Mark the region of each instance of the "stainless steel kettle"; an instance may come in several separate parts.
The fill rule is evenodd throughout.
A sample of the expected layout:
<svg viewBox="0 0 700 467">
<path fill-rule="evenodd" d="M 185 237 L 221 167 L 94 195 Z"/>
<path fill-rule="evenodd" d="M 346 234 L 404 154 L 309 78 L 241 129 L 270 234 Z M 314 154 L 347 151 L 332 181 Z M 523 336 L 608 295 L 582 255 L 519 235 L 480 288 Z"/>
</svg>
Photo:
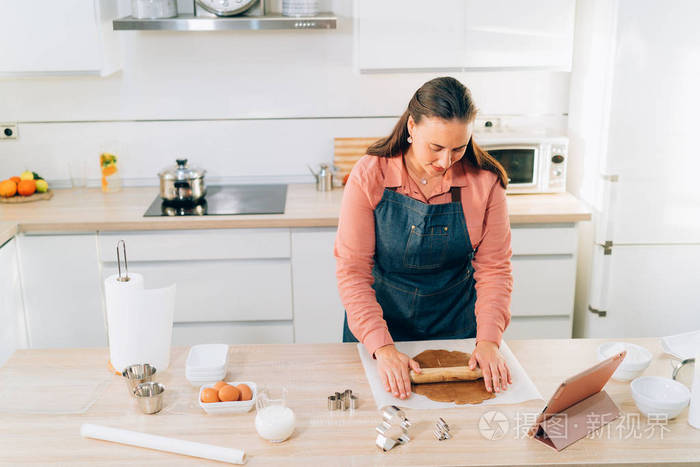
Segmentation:
<svg viewBox="0 0 700 467">
<path fill-rule="evenodd" d="M 315 172 L 310 166 L 307 166 L 316 179 L 316 187 L 317 191 L 331 191 L 333 186 L 333 174 L 328 164 L 319 164 L 319 171 Z"/>
</svg>

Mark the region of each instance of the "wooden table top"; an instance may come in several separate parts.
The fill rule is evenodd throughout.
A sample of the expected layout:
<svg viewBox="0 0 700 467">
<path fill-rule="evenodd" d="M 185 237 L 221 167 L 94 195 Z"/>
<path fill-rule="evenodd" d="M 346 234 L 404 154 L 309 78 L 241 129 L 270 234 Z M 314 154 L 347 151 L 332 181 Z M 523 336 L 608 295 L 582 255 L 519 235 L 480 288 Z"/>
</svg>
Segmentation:
<svg viewBox="0 0 700 467">
<path fill-rule="evenodd" d="M 411 442 L 384 453 L 375 446 L 375 426 L 381 421 L 354 344 L 294 344 L 286 345 L 243 345 L 230 347 L 228 380 L 247 380 L 271 387 L 287 386 L 290 406 L 297 416 L 297 428 L 290 439 L 280 444 L 271 444 L 259 438 L 254 429 L 255 410 L 245 414 L 207 416 L 197 404 L 198 390 L 185 381 L 184 364 L 187 348 L 173 348 L 171 366 L 156 379 L 166 385 L 166 407 L 157 415 L 140 414 L 119 376 L 106 374 L 107 349 L 22 350 L 15 353 L 0 371 L 0 378 L 27 379 L 24 395 L 38 398 L 51 389 L 52 373 L 64 371 L 107 380 L 92 406 L 85 413 L 58 415 L 0 413 L 0 462 L 14 465 L 59 463 L 67 465 L 176 465 L 223 464 L 173 454 L 82 438 L 79 433 L 81 423 L 92 423 L 246 450 L 249 466 L 372 465 L 603 465 L 700 464 L 700 432 L 687 424 L 687 409 L 674 420 L 650 430 L 646 417 L 640 415 L 632 399 L 628 383 L 610 381 L 605 389 L 625 414 L 630 430 L 601 430 L 598 437 L 584 438 L 559 453 L 519 433 L 530 425 L 524 422 L 542 409 L 545 401 L 537 400 L 515 405 L 472 406 L 442 410 L 405 410 L 414 427 Z M 507 342 L 544 397 L 548 399 L 562 380 L 597 363 L 596 348 L 609 339 L 567 339 L 563 340 L 513 340 Z M 510 424 L 503 439 L 486 439 L 477 428 L 480 417 L 493 409 L 504 413 Z M 644 346 L 653 353 L 653 362 L 644 374 L 670 376 L 669 356 L 663 354 L 658 338 L 626 339 Z M 327 411 L 327 395 L 350 387 L 361 399 L 355 413 Z M 439 416 L 449 422 L 453 439 L 439 442 L 432 436 L 432 427 Z M 84 394 L 85 389 L 76 384 L 75 394 Z M 35 378 L 36 372 L 44 372 L 43 378 Z"/>
<path fill-rule="evenodd" d="M 115 193 L 102 193 L 97 187 L 81 190 L 62 189 L 54 190 L 54 197 L 50 200 L 19 204 L 0 204 L 0 245 L 16 232 L 72 232 L 142 230 L 241 228 L 294 227 L 337 227 L 343 190 L 335 189 L 330 192 L 317 192 L 313 184 L 289 184 L 285 214 L 213 216 L 143 217 L 144 212 L 158 195 L 158 187 L 129 187 Z M 566 223 L 591 220 L 591 211 L 584 203 L 568 193 L 542 195 L 509 195 L 510 223 Z"/>
</svg>

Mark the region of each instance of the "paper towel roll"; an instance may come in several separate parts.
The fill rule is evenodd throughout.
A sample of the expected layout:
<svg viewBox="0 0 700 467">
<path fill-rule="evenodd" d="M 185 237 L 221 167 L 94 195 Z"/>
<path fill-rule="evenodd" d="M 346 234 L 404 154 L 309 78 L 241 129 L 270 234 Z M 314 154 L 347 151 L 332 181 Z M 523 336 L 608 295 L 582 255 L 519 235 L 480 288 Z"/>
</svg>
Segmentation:
<svg viewBox="0 0 700 467">
<path fill-rule="evenodd" d="M 131 280 L 123 282 L 117 280 L 117 275 L 110 276 L 105 281 L 105 295 L 110 353 L 110 360 L 114 368 L 120 372 L 127 366 L 139 363 L 148 363 L 154 366 L 157 371 L 163 371 L 169 366 L 170 348 L 176 289 L 175 285 L 159 289 L 144 289 L 143 277 L 139 274 L 130 273 Z"/>
<path fill-rule="evenodd" d="M 171 438 L 133 431 L 92 424 L 82 424 L 80 434 L 84 437 L 98 439 L 147 448 L 191 456 L 238 464 L 245 463 L 245 452 L 241 450 L 228 448 Z"/>
<path fill-rule="evenodd" d="M 697 429 L 700 429 L 700 345 L 696 350 L 694 368 L 694 375 L 691 388 L 691 398 L 688 416 L 688 421 L 690 425 Z"/>
</svg>

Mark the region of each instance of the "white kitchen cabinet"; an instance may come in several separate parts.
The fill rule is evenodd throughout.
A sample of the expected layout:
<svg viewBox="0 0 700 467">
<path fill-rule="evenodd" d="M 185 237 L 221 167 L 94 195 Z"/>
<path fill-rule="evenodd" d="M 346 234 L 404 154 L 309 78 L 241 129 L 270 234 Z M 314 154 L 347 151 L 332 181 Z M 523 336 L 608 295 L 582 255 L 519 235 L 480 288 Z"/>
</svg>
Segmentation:
<svg viewBox="0 0 700 467">
<path fill-rule="evenodd" d="M 21 285 L 17 255 L 16 240 L 13 238 L 0 247 L 0 365 L 1 367 L 17 348 L 27 348 L 26 333 L 21 292 Z"/>
<path fill-rule="evenodd" d="M 232 229 L 108 232 L 79 235 L 21 235 L 18 242 L 23 296 L 2 294 L 2 319 L 19 328 L 18 340 L 4 339 L 8 349 L 23 346 L 22 336 L 28 334 L 30 347 L 106 346 L 101 280 L 116 271 L 116 243 L 125 239 L 130 271 L 143 274 L 148 288 L 177 284 L 177 293 L 173 345 L 188 345 L 207 342 L 246 343 L 313 343 L 341 341 L 344 310 L 338 294 L 333 251 L 336 228 L 272 228 L 268 229 Z M 514 285 L 511 308 L 511 323 L 505 334 L 505 338 L 569 338 L 571 333 L 576 262 L 576 224 L 524 224 L 512 226 L 513 267 Z M 7 244 L 0 252 L 0 262 L 10 261 L 10 266 L 0 271 L 8 276 L 0 285 L 12 283 L 13 244 Z M 27 318 L 27 333 L 22 330 L 22 296 Z"/>
<path fill-rule="evenodd" d="M 513 286 L 511 305 L 511 322 L 504 336 L 508 338 L 570 338 L 572 334 L 572 320 L 575 290 L 576 268 L 577 236 L 576 223 L 564 224 L 516 224 L 511 227 Z"/>
<path fill-rule="evenodd" d="M 440 0 L 428 3 L 420 0 L 355 0 L 355 24 L 354 29 L 356 66 L 361 71 L 369 71 L 417 69 L 457 69 L 463 66 L 462 58 L 464 53 L 464 0 Z"/>
<path fill-rule="evenodd" d="M 355 0 L 355 64 L 359 72 L 424 71 L 428 70 L 457 71 L 475 69 L 532 69 L 570 71 L 573 46 L 575 0 L 439 0 L 427 3 L 416 0 Z"/>
<path fill-rule="evenodd" d="M 295 343 L 328 343 L 341 342 L 344 313 L 344 308 L 339 298 L 336 276 L 336 264 L 333 251 L 337 228 L 299 228 L 292 230 L 292 259 Z"/>
<path fill-rule="evenodd" d="M 465 0 L 464 25 L 464 52 L 463 63 L 466 68 L 508 68 L 571 71 L 575 9 L 575 0 Z"/>
<path fill-rule="evenodd" d="M 175 323 L 173 327 L 172 340 L 172 345 L 190 345 L 214 343 L 225 343 L 233 345 L 240 344 L 253 344 L 268 343 L 287 344 L 294 343 L 294 328 L 291 321 L 257 322 L 228 322 L 206 323 Z"/>
<path fill-rule="evenodd" d="M 290 263 L 289 259 L 271 260 L 197 260 L 141 261 L 130 259 L 129 270 L 143 275 L 146 288 L 164 287 L 174 283 L 177 284 L 177 295 L 174 319 L 176 323 L 195 322 L 292 320 L 292 283 Z M 103 277 L 118 273 L 116 263 L 103 263 Z"/>
<path fill-rule="evenodd" d="M 116 273 L 116 243 L 123 239 L 126 245 L 129 271 L 142 274 L 147 288 L 163 287 L 173 283 L 177 284 L 176 306 L 174 320 L 173 342 L 189 344 L 207 340 L 231 343 L 293 343 L 292 281 L 290 237 L 289 229 L 277 228 L 273 229 L 228 229 L 98 233 L 99 254 L 103 278 Z"/>
<path fill-rule="evenodd" d="M 34 348 L 106 346 L 107 342 L 104 313 L 100 291 L 96 238 L 95 233 L 85 234 L 47 235 L 19 235 L 21 281 L 30 347 Z"/>
<path fill-rule="evenodd" d="M 567 339 L 571 337 L 572 321 L 572 315 L 567 316 L 512 316 L 511 321 L 502 338 L 507 340 L 514 339 L 535 339 L 539 338 L 546 339 Z"/>
<path fill-rule="evenodd" d="M 117 2 L 113 0 L 0 0 L 0 41 L 3 45 L 3 53 L 0 62 L 0 76 L 75 75 L 81 74 L 106 76 L 120 68 L 121 56 L 119 37 L 112 29 L 111 21 L 118 17 Z"/>
<path fill-rule="evenodd" d="M 538 316 L 567 315 L 573 311 L 573 301 L 575 289 L 575 278 L 576 266 L 573 255 L 545 255 L 537 256 L 513 255 L 512 263 L 514 282 L 512 296 L 511 312 L 513 316 Z"/>
</svg>

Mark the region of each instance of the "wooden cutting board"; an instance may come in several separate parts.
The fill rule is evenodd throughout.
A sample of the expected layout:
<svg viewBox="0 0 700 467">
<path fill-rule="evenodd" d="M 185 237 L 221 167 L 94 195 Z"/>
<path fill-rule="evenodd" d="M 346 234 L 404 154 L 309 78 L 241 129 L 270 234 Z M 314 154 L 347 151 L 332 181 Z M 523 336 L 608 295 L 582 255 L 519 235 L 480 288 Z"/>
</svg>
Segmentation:
<svg viewBox="0 0 700 467">
<path fill-rule="evenodd" d="M 336 175 L 339 180 L 345 180 L 345 175 L 349 174 L 355 164 L 360 158 L 366 154 L 366 149 L 380 137 L 345 137 L 343 138 L 334 138 L 334 156 L 333 163 L 337 169 Z"/>
</svg>

